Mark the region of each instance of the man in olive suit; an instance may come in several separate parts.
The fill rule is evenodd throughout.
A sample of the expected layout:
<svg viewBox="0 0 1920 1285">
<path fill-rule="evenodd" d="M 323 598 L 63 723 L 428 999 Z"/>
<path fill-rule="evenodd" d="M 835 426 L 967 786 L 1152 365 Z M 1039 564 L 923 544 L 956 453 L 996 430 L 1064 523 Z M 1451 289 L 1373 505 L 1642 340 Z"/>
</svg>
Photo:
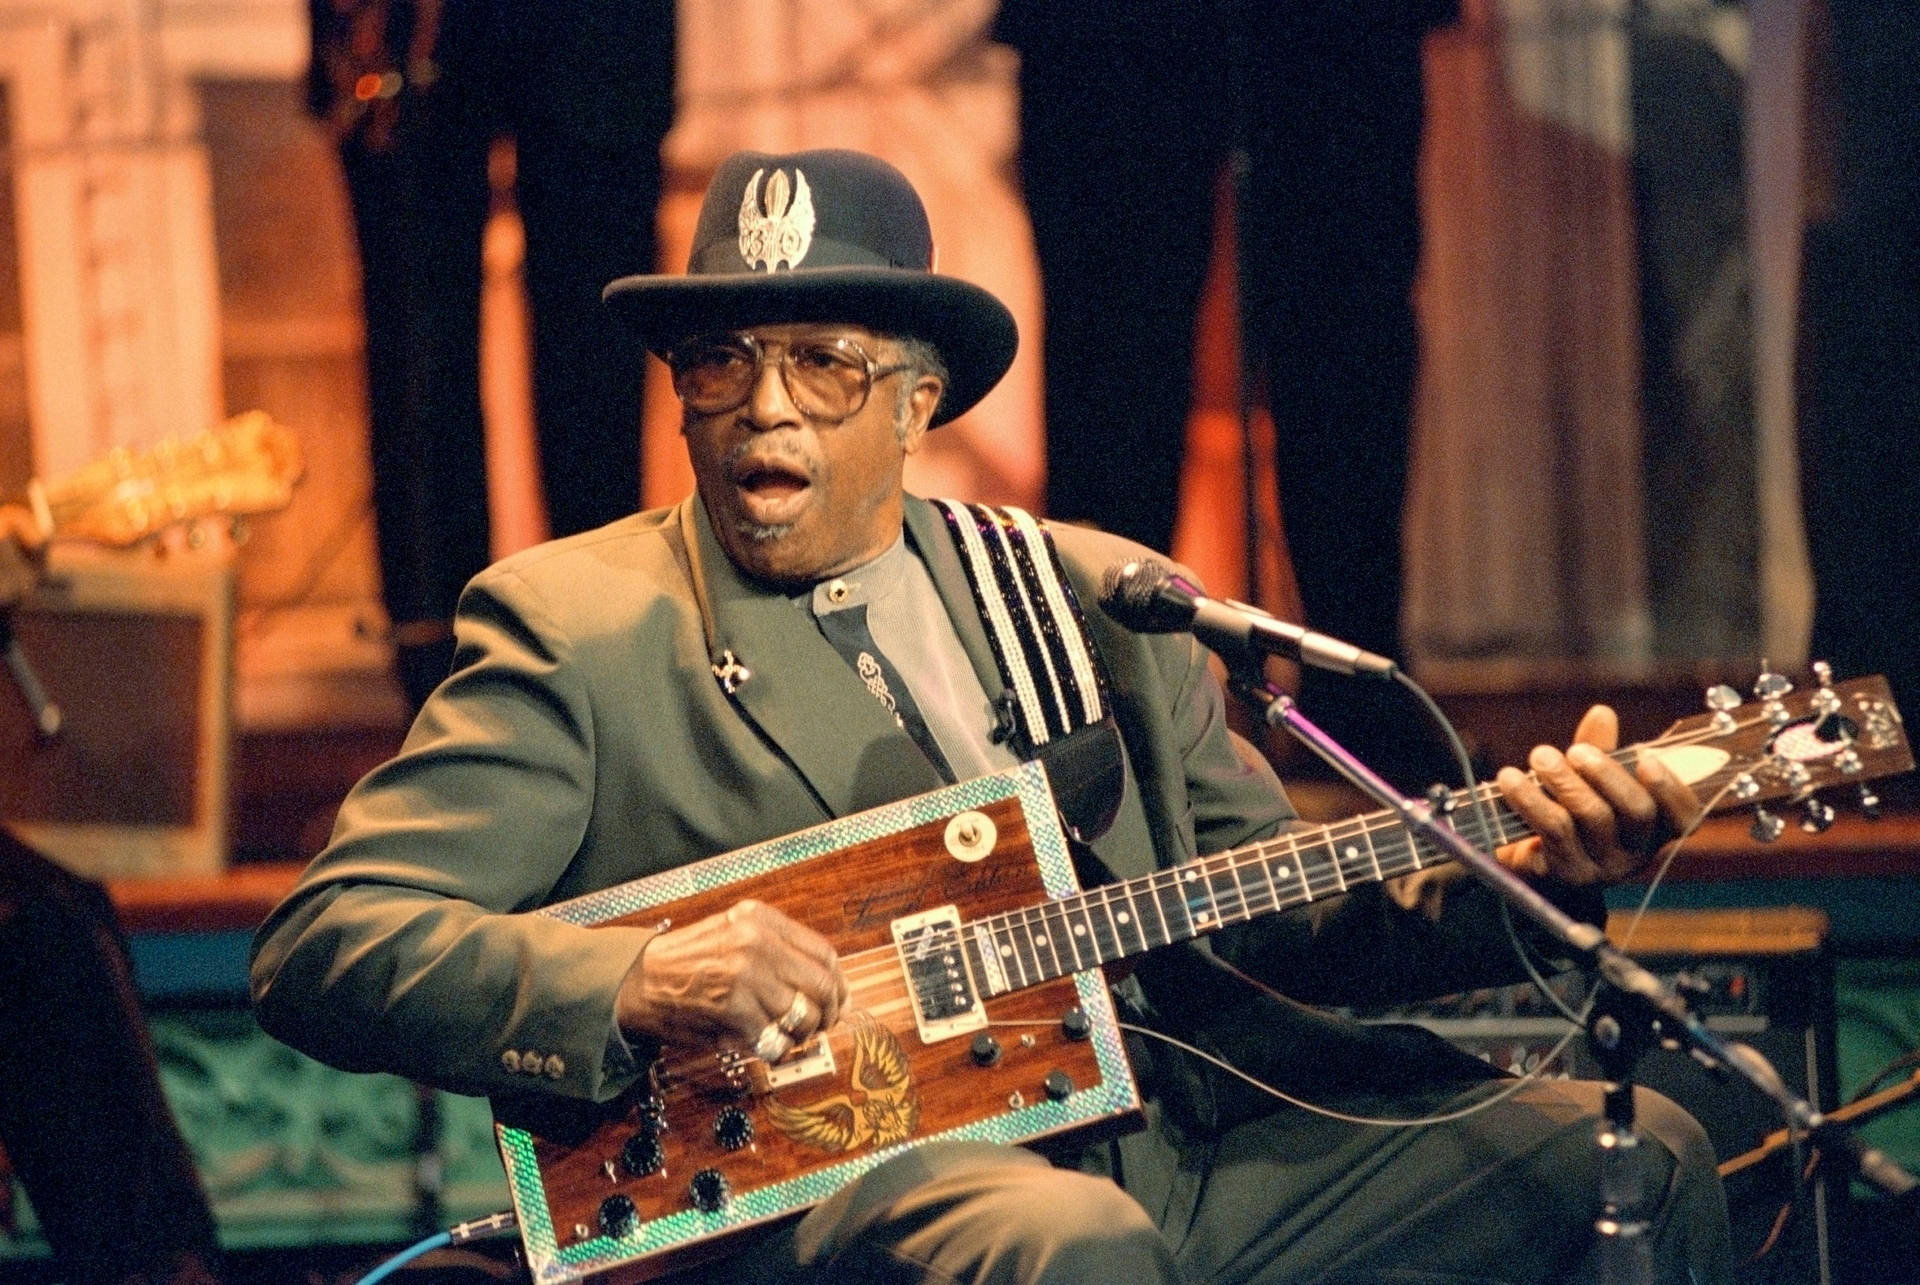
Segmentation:
<svg viewBox="0 0 1920 1285">
<path fill-rule="evenodd" d="M 925 210 L 903 175 L 869 156 L 833 151 L 730 157 L 711 182 L 686 274 L 623 277 L 607 302 L 672 369 L 698 489 L 681 503 L 527 551 L 477 576 L 462 598 L 453 675 L 426 704 L 400 753 L 348 797 L 330 845 L 256 938 L 254 1000 L 266 1029 L 328 1061 L 499 1098 L 610 1099 L 633 1085 L 661 1047 L 751 1051 L 771 1061 L 851 1014 L 836 945 L 803 921 L 755 901 L 668 928 L 580 927 L 528 911 L 1012 765 L 1026 747 L 1002 725 L 1003 682 L 951 523 L 903 487 L 903 463 L 930 431 L 978 402 L 1008 368 L 1018 339 L 1010 313 L 978 287 L 935 273 Z M 1252 1095 L 1189 1054 L 1142 1045 L 1149 1127 L 1055 1169 L 1025 1149 L 932 1140 L 881 1163 L 794 1223 L 762 1233 L 723 1268 L 752 1280 L 1021 1281 L 1566 1281 L 1593 1269 L 1598 1087 L 1536 1083 L 1479 1112 L 1417 1129 L 1346 1122 Z M 1415 1029 L 1364 1027 L 1306 1006 L 1443 992 L 1515 970 L 1494 896 L 1475 882 L 1432 879 L 1394 895 L 1378 884 L 1151 953 L 1117 995 L 1123 1012 L 1318 1104 L 1399 1118 L 1482 1103 L 1503 1085 L 1484 1066 Z M 1057 526 L 1048 537 L 1104 672 L 1113 748 L 1079 865 L 1083 882 L 1136 876 L 1280 832 L 1293 815 L 1272 770 L 1226 727 L 1223 693 L 1190 635 L 1130 633 L 1096 607 L 1101 573 L 1146 551 L 1113 535 Z M 1599 886 L 1637 870 L 1696 806 L 1687 787 L 1652 763 L 1630 773 L 1605 755 L 1616 733 L 1611 712 L 1595 710 L 1565 753 L 1545 747 L 1500 783 L 1509 803 L 1541 836 L 1507 852 L 1574 911 L 1599 915 Z M 1676 1107 L 1644 1094 L 1652 1245 L 1662 1281 L 1726 1279 L 1725 1209 L 1703 1134 Z M 840 646 L 855 608 L 863 630 L 856 656 Z"/>
</svg>

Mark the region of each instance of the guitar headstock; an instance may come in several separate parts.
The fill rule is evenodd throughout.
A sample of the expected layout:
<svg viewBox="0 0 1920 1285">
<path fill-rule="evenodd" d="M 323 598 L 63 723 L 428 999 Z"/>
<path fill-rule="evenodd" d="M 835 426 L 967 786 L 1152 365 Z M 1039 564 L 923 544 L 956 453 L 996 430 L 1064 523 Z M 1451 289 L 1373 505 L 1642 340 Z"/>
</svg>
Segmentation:
<svg viewBox="0 0 1920 1285">
<path fill-rule="evenodd" d="M 1784 675 L 1764 672 L 1755 684 L 1754 700 L 1746 702 L 1731 687 L 1717 686 L 1706 693 L 1710 713 L 1677 721 L 1659 738 L 1635 748 L 1637 753 L 1654 755 L 1717 811 L 1756 804 L 1755 838 L 1775 839 L 1784 827 L 1784 820 L 1759 805 L 1782 799 L 1805 808 L 1802 828 L 1821 831 L 1833 820 L 1833 808 L 1814 796 L 1818 790 L 1843 783 L 1858 786 L 1861 807 L 1872 816 L 1880 803 L 1868 782 L 1913 769 L 1914 761 L 1901 716 L 1884 677 L 1870 676 L 1835 683 L 1826 664 L 1814 663 L 1815 687 L 1798 691 Z"/>
<path fill-rule="evenodd" d="M 34 500 L 52 524 L 52 538 L 76 538 L 116 547 L 128 547 L 170 526 L 208 516 L 240 516 L 277 511 L 288 504 L 303 467 L 299 445 L 292 432 L 261 411 L 249 411 L 187 441 L 170 439 L 144 451 L 116 450 L 83 469 L 58 480 L 34 485 Z"/>
</svg>

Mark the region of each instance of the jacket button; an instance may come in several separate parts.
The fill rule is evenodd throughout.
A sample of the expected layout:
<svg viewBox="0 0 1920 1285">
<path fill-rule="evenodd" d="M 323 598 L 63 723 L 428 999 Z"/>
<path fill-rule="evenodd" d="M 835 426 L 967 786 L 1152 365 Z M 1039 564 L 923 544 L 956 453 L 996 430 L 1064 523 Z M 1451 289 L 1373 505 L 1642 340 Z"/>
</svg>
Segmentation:
<svg viewBox="0 0 1920 1285">
<path fill-rule="evenodd" d="M 551 1080 L 559 1080 L 565 1075 L 565 1064 L 563 1058 L 557 1054 L 548 1054 L 544 1060 L 542 1070 L 547 1078 Z"/>
</svg>

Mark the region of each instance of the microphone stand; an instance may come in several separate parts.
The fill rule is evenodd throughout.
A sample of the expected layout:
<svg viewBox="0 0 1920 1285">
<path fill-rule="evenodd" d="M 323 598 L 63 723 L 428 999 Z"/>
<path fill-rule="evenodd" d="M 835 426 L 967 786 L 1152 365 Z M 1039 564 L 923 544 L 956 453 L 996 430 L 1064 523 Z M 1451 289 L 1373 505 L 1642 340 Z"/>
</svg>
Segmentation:
<svg viewBox="0 0 1920 1285">
<path fill-rule="evenodd" d="M 63 714 L 60 708 L 48 695 L 14 633 L 10 616 L 0 611 L 0 657 L 26 705 L 40 741 L 49 741 L 58 734 L 63 723 Z"/>
<path fill-rule="evenodd" d="M 1604 1115 L 1598 1129 L 1602 1210 L 1595 1227 L 1600 1239 L 1601 1280 L 1607 1285 L 1641 1285 L 1652 1280 L 1650 1221 L 1634 1122 L 1631 1075 L 1639 1055 L 1655 1037 L 1684 1040 L 1705 1063 L 1739 1076 L 1779 1107 L 1791 1135 L 1830 1134 L 1839 1126 L 1789 1089 L 1766 1059 L 1746 1045 L 1724 1042 L 1665 982 L 1609 943 L 1602 929 L 1574 919 L 1435 814 L 1432 803 L 1405 797 L 1306 717 L 1292 698 L 1256 674 L 1235 674 L 1234 690 L 1263 708 L 1266 723 L 1291 732 L 1354 786 L 1395 812 L 1414 835 L 1427 839 L 1540 926 L 1607 983 L 1588 1020 L 1588 1037 L 1606 1078 Z"/>
</svg>

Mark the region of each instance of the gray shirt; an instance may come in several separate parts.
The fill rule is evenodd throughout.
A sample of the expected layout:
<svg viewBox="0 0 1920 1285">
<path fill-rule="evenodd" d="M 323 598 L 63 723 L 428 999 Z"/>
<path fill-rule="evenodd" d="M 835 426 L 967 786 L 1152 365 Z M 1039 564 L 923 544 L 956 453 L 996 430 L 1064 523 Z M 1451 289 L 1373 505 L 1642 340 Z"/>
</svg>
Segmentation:
<svg viewBox="0 0 1920 1285">
<path fill-rule="evenodd" d="M 817 616 L 866 603 L 868 628 L 876 644 L 905 681 L 925 721 L 958 780 L 967 780 L 1015 765 L 1019 761 L 1007 744 L 990 738 L 997 717 L 926 568 L 903 534 L 884 553 L 858 568 L 821 583 L 794 601 Z"/>
</svg>

